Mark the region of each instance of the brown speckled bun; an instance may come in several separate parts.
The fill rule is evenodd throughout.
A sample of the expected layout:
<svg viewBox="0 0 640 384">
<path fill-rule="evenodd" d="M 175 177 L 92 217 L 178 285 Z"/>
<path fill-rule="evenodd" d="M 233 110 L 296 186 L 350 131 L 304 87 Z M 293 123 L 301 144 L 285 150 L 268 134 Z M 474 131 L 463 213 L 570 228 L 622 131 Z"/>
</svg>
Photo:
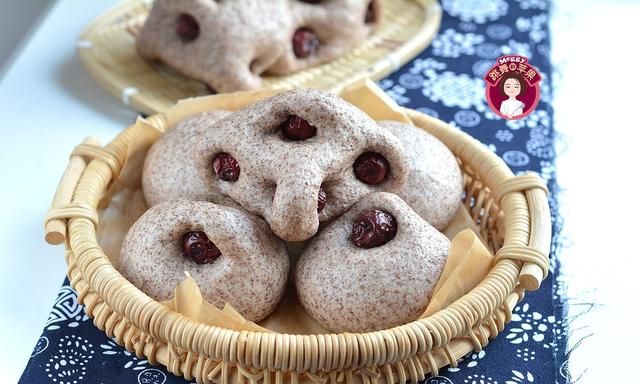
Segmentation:
<svg viewBox="0 0 640 384">
<path fill-rule="evenodd" d="M 356 47 L 370 34 L 381 17 L 381 0 L 337 0 L 310 2 L 294 0 L 253 0 L 231 1 L 197 0 L 156 0 L 137 40 L 137 50 L 142 57 L 149 60 L 161 60 L 185 75 L 204 82 L 218 92 L 228 92 L 255 89 L 261 86 L 260 75 L 266 71 L 279 75 L 287 74 L 338 58 Z M 318 40 L 318 49 L 307 57 L 296 57 L 292 43 L 294 34 L 297 29 L 313 30 Z M 180 15 L 185 15 L 198 24 L 198 31 L 181 38 L 176 31 Z M 364 22 L 370 2 L 374 17 L 368 22 Z"/>
<path fill-rule="evenodd" d="M 202 81 L 218 92 L 229 92 L 259 88 L 261 83 L 260 74 L 273 65 L 288 47 L 291 18 L 287 0 L 253 0 L 231 1 L 197 0 L 156 0 L 137 40 L 137 50 L 144 59 L 158 59 L 173 67 L 185 75 Z M 199 35 L 190 41 L 182 40 L 176 32 L 177 19 L 182 14 L 187 14 L 196 19 L 199 27 Z"/>
<path fill-rule="evenodd" d="M 198 138 L 208 129 L 215 129 L 215 122 L 229 114 L 231 112 L 222 110 L 202 113 L 192 116 L 182 121 L 159 138 L 150 149 L 145 159 L 142 176 L 143 193 L 148 206 L 153 206 L 162 202 L 179 198 L 190 198 L 198 200 L 205 200 L 229 206 L 240 207 L 235 203 L 204 184 L 193 164 L 192 158 Z"/>
<path fill-rule="evenodd" d="M 399 140 L 360 110 L 332 93 L 316 90 L 292 90 L 258 102 L 235 112 L 217 122 L 215 130 L 206 130 L 198 143 L 198 151 L 193 159 L 202 179 L 202 184 L 230 198 L 252 213 L 264 217 L 276 235 L 287 241 L 301 241 L 312 237 L 317 231 L 320 222 L 337 217 L 366 195 L 376 191 L 397 191 L 404 185 L 408 171 L 406 158 Z M 377 152 L 385 156 L 390 166 L 390 172 L 381 184 L 368 185 L 356 178 L 353 168 L 355 160 L 362 154 L 369 151 Z M 285 138 L 280 127 L 290 115 L 296 115 L 306 120 L 317 129 L 315 136 L 301 141 L 292 141 Z M 211 165 L 216 155 L 223 152 L 231 154 L 238 162 L 241 170 L 237 181 L 230 182 L 219 179 L 212 170 Z M 324 209 L 318 214 L 318 195 L 321 185 L 326 193 L 327 199 Z"/>
<path fill-rule="evenodd" d="M 123 244 L 118 268 L 124 277 L 155 300 L 167 300 L 172 298 L 176 286 L 185 278 L 184 271 L 188 271 L 198 284 L 205 299 L 221 309 L 226 301 L 231 304 L 248 320 L 258 321 L 269 315 L 276 307 L 284 292 L 288 276 L 289 260 L 283 243 L 273 235 L 264 221 L 243 211 L 210 203 L 187 200 L 175 200 L 156 205 L 147 211 L 130 229 Z M 222 253 L 212 264 L 197 264 L 184 256 L 182 249 L 183 235 L 189 231 L 203 231 Z"/>
<path fill-rule="evenodd" d="M 424 312 L 445 264 L 450 244 L 447 238 L 422 219 L 396 195 L 387 193 L 375 193 L 366 197 L 342 216 L 327 226 L 310 243 L 304 251 L 295 269 L 295 280 L 298 296 L 305 309 L 322 325 L 335 332 L 363 332 L 389 328 L 412 321 Z M 357 247 L 350 239 L 353 222 L 361 213 L 371 209 L 385 210 L 396 218 L 397 232 L 394 238 L 384 245 L 367 249 Z"/>
<path fill-rule="evenodd" d="M 430 134 L 415 126 L 392 121 L 384 121 L 379 124 L 397 136 L 403 144 L 407 156 L 409 160 L 410 172 L 407 182 L 398 195 L 408 204 L 424 219 L 440 231 L 446 228 L 460 206 L 463 190 L 463 180 L 461 170 L 453 153 L 440 141 Z"/>
<path fill-rule="evenodd" d="M 222 118 L 227 112 L 210 112 L 191 117 L 181 122 L 156 142 L 147 155 L 143 171 L 143 188 L 146 201 L 151 206 L 160 202 L 181 197 L 187 197 L 210 201 L 229 206 L 241 206 L 253 213 L 264 217 L 278 236 L 288 241 L 300 241 L 308 239 L 316 233 L 319 223 L 340 215 L 366 194 L 376 191 L 397 191 L 406 181 L 408 165 L 399 140 L 378 125 L 359 109 L 330 93 L 314 90 L 295 90 L 259 102 Z M 390 172 L 385 181 L 377 185 L 365 184 L 354 176 L 353 165 L 358 156 L 369 151 L 382 154 L 389 162 Z M 301 141 L 292 141 L 285 138 L 280 128 L 290 115 L 298 115 L 317 128 L 315 136 Z M 213 170 L 212 163 L 216 155 L 223 152 L 231 154 L 239 163 L 240 173 L 237 181 L 225 181 L 218 178 Z M 319 186 L 326 192 L 327 202 L 321 213 L 317 212 Z"/>
<path fill-rule="evenodd" d="M 342 0 L 320 1 L 316 3 L 297 1 L 291 1 L 291 16 L 293 21 L 288 32 L 289 39 L 287 47 L 276 63 L 267 72 L 279 75 L 288 74 L 312 66 L 330 61 L 347 53 L 356 47 L 368 37 L 372 32 L 380 18 L 381 12 L 381 1 L 377 0 L 372 1 L 372 5 L 375 15 L 374 21 L 365 24 L 365 17 L 370 0 Z M 306 58 L 298 58 L 294 53 L 291 42 L 295 31 L 301 28 L 309 29 L 316 34 L 320 42 L 317 52 Z"/>
</svg>

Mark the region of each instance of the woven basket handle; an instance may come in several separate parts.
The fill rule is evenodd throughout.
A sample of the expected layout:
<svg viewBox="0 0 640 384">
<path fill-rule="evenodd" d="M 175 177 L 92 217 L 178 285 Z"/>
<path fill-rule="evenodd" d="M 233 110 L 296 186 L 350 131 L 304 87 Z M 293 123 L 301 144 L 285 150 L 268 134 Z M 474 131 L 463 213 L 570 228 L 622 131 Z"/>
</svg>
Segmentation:
<svg viewBox="0 0 640 384">
<path fill-rule="evenodd" d="M 530 291 L 537 290 L 547 275 L 550 266 L 549 257 L 551 242 L 552 228 L 549 204 L 547 198 L 548 190 L 543 180 L 533 172 L 528 172 L 524 174 L 506 179 L 496 190 L 496 196 L 500 202 L 507 194 L 518 193 L 523 193 L 527 203 L 530 221 L 528 231 L 530 235 L 526 245 L 507 245 L 498 250 L 496 254 L 496 261 L 503 259 L 520 260 L 523 264 L 519 277 L 519 282 L 525 289 Z"/>
<path fill-rule="evenodd" d="M 70 157 L 68 166 L 67 166 L 59 183 L 50 208 L 45 217 L 45 241 L 53 245 L 61 244 L 67 240 L 67 219 L 75 217 L 88 217 L 97 222 L 97 216 L 95 211 L 78 205 L 71 204 L 74 192 L 82 174 L 91 158 L 96 157 L 96 153 L 100 153 L 103 149 L 97 139 L 90 137 L 86 137 L 82 143 L 75 148 Z"/>
</svg>

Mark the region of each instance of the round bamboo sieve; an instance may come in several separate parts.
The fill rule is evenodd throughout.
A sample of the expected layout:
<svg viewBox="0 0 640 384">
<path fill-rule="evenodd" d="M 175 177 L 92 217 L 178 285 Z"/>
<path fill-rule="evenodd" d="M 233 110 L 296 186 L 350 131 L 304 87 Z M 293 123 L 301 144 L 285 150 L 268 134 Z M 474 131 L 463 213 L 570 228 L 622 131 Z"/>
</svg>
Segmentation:
<svg viewBox="0 0 640 384">
<path fill-rule="evenodd" d="M 78 299 L 97 327 L 139 357 L 145 356 L 152 364 L 160 363 L 173 373 L 201 383 L 322 383 L 417 382 L 445 365 L 456 366 L 457 360 L 473 350 L 479 351 L 501 332 L 511 319 L 511 311 L 527 290 L 536 290 L 548 271 L 551 234 L 550 215 L 544 182 L 532 174 L 515 176 L 496 155 L 475 139 L 443 122 L 412 110 L 394 107 L 416 125 L 441 139 L 457 156 L 464 174 L 465 188 L 464 206 L 479 226 L 483 238 L 495 254 L 495 264 L 483 281 L 467 294 L 444 309 L 426 318 L 390 329 L 360 334 L 345 333 L 339 334 L 301 335 L 229 330 L 196 322 L 153 300 L 122 277 L 113 266 L 97 242 L 98 204 L 107 193 L 107 187 L 117 179 L 128 159 L 141 154 L 131 151 L 141 124 L 159 135 L 187 115 L 211 109 L 237 109 L 251 102 L 278 93 L 272 90 L 189 99 L 166 111 L 138 121 L 104 147 L 90 141 L 80 144 L 73 152 L 68 166 L 45 220 L 46 240 L 52 243 L 65 243 L 69 278 L 78 295 Z M 372 105 L 381 100 L 376 93 L 362 98 Z"/>
<path fill-rule="evenodd" d="M 88 25 L 77 42 L 77 51 L 87 70 L 96 81 L 125 104 L 146 114 L 151 114 L 166 110 L 179 100 L 189 97 L 206 95 L 210 93 L 203 83 L 186 78 L 166 66 L 147 62 L 139 57 L 134 49 L 135 38 L 148 14 L 151 0 L 124 0 L 95 19 Z M 366 77 L 380 79 L 396 70 L 426 48 L 437 32 L 440 25 L 442 10 L 437 0 L 384 0 L 382 21 L 373 34 L 361 45 L 349 53 L 335 60 L 285 76 L 267 76 L 263 78 L 263 87 L 275 89 L 310 88 L 337 89 L 358 79 Z"/>
</svg>

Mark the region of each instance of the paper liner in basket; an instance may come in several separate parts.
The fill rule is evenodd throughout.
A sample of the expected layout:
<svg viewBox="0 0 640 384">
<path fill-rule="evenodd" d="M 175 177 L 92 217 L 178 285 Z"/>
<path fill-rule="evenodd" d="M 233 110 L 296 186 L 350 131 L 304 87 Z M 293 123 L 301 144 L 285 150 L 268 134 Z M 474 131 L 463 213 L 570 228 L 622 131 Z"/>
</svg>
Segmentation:
<svg viewBox="0 0 640 384">
<path fill-rule="evenodd" d="M 240 331 L 242 330 L 264 332 L 270 332 L 268 329 L 261 327 L 254 323 L 245 319 L 228 303 L 221 309 L 205 301 L 196 282 L 189 273 L 185 272 L 186 278 L 176 286 L 173 299 L 162 302 L 168 307 L 186 316 L 198 321 L 223 328 Z"/>
</svg>

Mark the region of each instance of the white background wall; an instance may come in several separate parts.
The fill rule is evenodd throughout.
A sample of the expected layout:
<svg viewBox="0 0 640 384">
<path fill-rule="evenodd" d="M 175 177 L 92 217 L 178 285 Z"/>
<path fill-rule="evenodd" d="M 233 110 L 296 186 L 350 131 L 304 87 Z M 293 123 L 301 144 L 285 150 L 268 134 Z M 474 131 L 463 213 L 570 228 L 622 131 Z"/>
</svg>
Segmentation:
<svg viewBox="0 0 640 384">
<path fill-rule="evenodd" d="M 20 44 L 24 37 L 28 37 L 30 30 L 34 24 L 53 2 L 52 0 L 0 0 L 0 35 L 0 77 L 1 77 L 12 54 Z"/>
<path fill-rule="evenodd" d="M 640 76 L 633 70 L 640 57 L 637 41 L 640 0 L 597 1 L 593 0 L 555 0 L 551 28 L 551 44 L 554 68 L 557 72 L 554 97 L 554 123 L 558 136 L 557 175 L 561 189 L 560 208 L 564 223 L 563 235 L 567 240 L 560 257 L 564 266 L 564 279 L 567 283 L 570 328 L 569 347 L 575 347 L 568 362 L 574 380 L 581 378 L 578 383 L 638 383 L 637 350 L 640 337 L 637 331 L 638 312 L 638 282 L 640 266 L 640 252 L 637 245 L 640 208 L 637 202 L 640 131 L 638 97 Z"/>
</svg>

